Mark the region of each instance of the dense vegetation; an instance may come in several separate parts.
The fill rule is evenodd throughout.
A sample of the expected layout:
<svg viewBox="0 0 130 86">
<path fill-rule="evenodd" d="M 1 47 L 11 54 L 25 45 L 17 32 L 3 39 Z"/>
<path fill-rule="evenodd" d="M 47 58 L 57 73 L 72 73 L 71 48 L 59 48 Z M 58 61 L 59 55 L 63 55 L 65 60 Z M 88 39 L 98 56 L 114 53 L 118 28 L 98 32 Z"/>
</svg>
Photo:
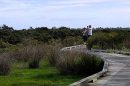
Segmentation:
<svg viewBox="0 0 130 86">
<path fill-rule="evenodd" d="M 96 56 L 87 55 L 83 53 L 75 52 L 70 52 L 62 51 L 61 53 L 60 49 L 65 46 L 77 45 L 82 43 L 81 34 L 81 30 L 79 29 L 72 29 L 64 27 L 48 29 L 47 27 L 34 28 L 36 29 L 31 28 L 27 30 L 26 29 L 20 30 L 15 30 L 11 27 L 9 27 L 5 25 L 3 25 L 0 29 L 0 58 L 0 80 L 2 81 L 0 84 L 2 86 L 30 86 L 34 85 L 39 86 L 65 86 L 82 78 L 86 76 L 90 75 L 99 71 L 102 69 L 103 62 L 100 58 L 96 58 Z"/>
<path fill-rule="evenodd" d="M 31 85 L 42 86 L 65 86 L 74 82 L 80 79 L 102 70 L 103 65 L 103 61 L 95 56 L 87 54 L 74 51 L 60 51 L 61 48 L 60 45 L 55 44 L 57 45 L 38 44 L 37 45 L 33 44 L 35 45 L 30 45 L 20 48 L 17 49 L 17 51 L 13 52 L 4 53 L 0 55 L 0 80 L 2 81 L 0 84 L 0 85 L 9 86 L 33 86 Z"/>
<path fill-rule="evenodd" d="M 7 46 L 4 43 L 15 44 L 19 43 L 27 39 L 36 40 L 41 41 L 45 43 L 49 43 L 49 42 L 53 40 L 51 39 L 56 39 L 63 40 L 67 37 L 78 37 L 82 35 L 81 32 L 81 30 L 79 29 L 71 29 L 66 27 L 54 28 L 54 27 L 51 29 L 50 29 L 46 27 L 42 27 L 32 28 L 25 30 L 27 29 L 19 30 L 15 30 L 11 27 L 9 27 L 5 25 L 4 24 L 1 28 L 0 26 L 0 31 L 1 47 L 3 47 Z M 2 45 L 3 43 L 3 46 Z"/>
<path fill-rule="evenodd" d="M 98 57 L 80 52 L 81 53 L 74 51 L 73 52 L 63 51 L 61 52 L 60 50 L 62 47 L 76 45 L 81 44 L 83 43 L 82 38 L 82 28 L 77 29 L 64 27 L 57 28 L 55 27 L 52 28 L 42 27 L 33 28 L 20 30 L 14 30 L 13 28 L 6 25 L 4 25 L 0 27 L 0 75 L 7 75 L 6 77 L 4 76 L 0 76 L 0 79 L 3 83 L 0 83 L 0 85 L 8 86 L 11 85 L 15 86 L 19 85 L 24 86 L 29 86 L 33 84 L 35 84 L 41 86 L 43 85 L 48 86 L 57 86 L 62 84 L 67 85 L 81 78 L 83 78 L 84 75 L 87 76 L 97 72 L 101 70 L 103 66 L 103 61 L 99 58 Z M 112 49 L 125 50 L 129 50 L 130 48 L 130 28 L 97 28 L 93 30 L 93 36 L 90 37 L 87 42 L 89 47 L 101 49 Z M 58 78 L 62 79 L 60 83 L 58 80 Z M 17 83 L 14 81 L 18 79 Z M 69 77 L 69 79 L 66 78 Z M 11 80 L 11 82 L 8 81 Z M 61 84 L 56 84 L 59 83 Z"/>
<path fill-rule="evenodd" d="M 4 48 L 9 47 L 12 45 L 21 44 L 26 44 L 30 42 L 31 40 L 31 43 L 36 41 L 41 42 L 48 43 L 48 44 L 53 42 L 57 42 L 62 43 L 63 46 L 69 46 L 83 43 L 82 38 L 81 40 L 82 32 L 82 28 L 75 28 L 60 27 L 58 28 L 54 27 L 50 28 L 44 27 L 38 27 L 34 28 L 30 27 L 30 29 L 15 30 L 11 27 L 4 25 L 1 27 L 0 28 L 0 48 Z M 119 27 L 117 28 L 96 28 L 93 30 L 94 34 L 93 35 L 88 41 L 89 46 L 93 46 L 93 48 L 108 49 L 115 49 L 130 48 L 130 42 L 129 44 L 130 36 L 130 28 L 123 28 Z"/>
<path fill-rule="evenodd" d="M 130 29 L 128 28 L 118 28 L 120 29 L 116 28 L 110 28 L 112 29 L 108 28 L 110 29 L 99 29 L 95 30 L 94 34 L 92 34 L 94 35 L 90 37 L 88 41 L 88 45 L 94 48 L 105 49 L 110 49 L 119 50 L 123 50 L 130 49 Z"/>
</svg>

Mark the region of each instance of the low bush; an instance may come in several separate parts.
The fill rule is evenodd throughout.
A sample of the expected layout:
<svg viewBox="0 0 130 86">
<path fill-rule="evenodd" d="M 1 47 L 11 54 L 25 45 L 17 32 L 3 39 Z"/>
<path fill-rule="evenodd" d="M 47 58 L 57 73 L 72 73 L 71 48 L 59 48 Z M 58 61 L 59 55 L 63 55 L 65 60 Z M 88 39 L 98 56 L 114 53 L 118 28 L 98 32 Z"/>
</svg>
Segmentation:
<svg viewBox="0 0 130 86">
<path fill-rule="evenodd" d="M 99 71 L 102 70 L 103 66 L 104 63 L 102 59 L 96 56 L 88 54 L 82 52 L 78 52 L 72 51 L 73 52 L 68 51 L 65 51 L 61 52 L 58 60 L 56 65 L 57 69 L 61 72 L 59 73 L 66 74 L 79 74 L 90 75 Z"/>
</svg>

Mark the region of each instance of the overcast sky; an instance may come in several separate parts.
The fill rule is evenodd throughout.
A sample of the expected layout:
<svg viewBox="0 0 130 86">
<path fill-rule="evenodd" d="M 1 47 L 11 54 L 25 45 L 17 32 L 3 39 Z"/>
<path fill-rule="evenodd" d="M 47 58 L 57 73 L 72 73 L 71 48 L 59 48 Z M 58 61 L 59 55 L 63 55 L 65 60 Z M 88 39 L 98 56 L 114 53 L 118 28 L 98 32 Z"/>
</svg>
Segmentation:
<svg viewBox="0 0 130 86">
<path fill-rule="evenodd" d="M 90 24 L 94 27 L 130 27 L 130 0 L 0 0 L 0 26 L 3 24 L 14 27 L 16 29 L 20 29 L 32 27 L 39 27 L 44 26 L 51 27 L 55 26 L 58 27 L 62 26 L 73 27 L 84 27 Z"/>
</svg>

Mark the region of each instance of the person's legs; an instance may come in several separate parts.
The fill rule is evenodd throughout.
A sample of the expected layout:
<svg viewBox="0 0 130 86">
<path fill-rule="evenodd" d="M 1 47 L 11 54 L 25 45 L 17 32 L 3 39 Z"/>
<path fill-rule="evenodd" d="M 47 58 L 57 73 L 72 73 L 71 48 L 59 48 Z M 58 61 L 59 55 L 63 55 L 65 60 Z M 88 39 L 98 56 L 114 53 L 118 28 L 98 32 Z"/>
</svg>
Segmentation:
<svg viewBox="0 0 130 86">
<path fill-rule="evenodd" d="M 88 43 L 86 43 L 87 48 L 89 51 L 90 49 L 91 51 L 92 45 L 88 45 Z M 92 35 L 88 35 L 87 40 L 90 36 Z"/>
<path fill-rule="evenodd" d="M 84 45 L 85 43 L 86 45 L 87 37 L 88 36 L 83 36 Z"/>
<path fill-rule="evenodd" d="M 83 36 L 83 40 L 85 43 L 86 40 L 86 36 Z"/>
<path fill-rule="evenodd" d="M 88 35 L 89 38 L 91 35 Z"/>
</svg>

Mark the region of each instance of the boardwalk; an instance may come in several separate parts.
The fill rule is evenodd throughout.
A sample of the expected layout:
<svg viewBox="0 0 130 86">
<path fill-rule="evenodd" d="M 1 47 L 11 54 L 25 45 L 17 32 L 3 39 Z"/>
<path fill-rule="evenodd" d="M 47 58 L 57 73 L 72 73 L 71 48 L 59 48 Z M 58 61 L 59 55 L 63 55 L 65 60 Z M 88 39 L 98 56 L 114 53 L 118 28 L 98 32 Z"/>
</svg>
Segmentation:
<svg viewBox="0 0 130 86">
<path fill-rule="evenodd" d="M 90 83 L 90 86 L 130 86 L 130 56 L 123 55 L 119 54 L 105 53 L 100 52 L 99 54 L 104 56 L 104 58 L 108 60 L 109 63 L 108 72 L 105 76 L 105 77 L 100 78 L 94 83 Z"/>
<path fill-rule="evenodd" d="M 89 83 L 89 86 L 130 86 L 130 54 L 129 56 L 127 55 L 126 55 L 111 53 L 95 52 L 93 50 L 89 52 L 91 52 L 93 51 L 95 53 L 102 56 L 107 60 L 109 64 L 108 69 L 108 71 L 104 77 L 99 78 L 96 82 L 92 83 Z M 81 46 L 76 46 L 70 47 L 70 50 L 75 50 L 84 52 L 88 52 L 88 49 L 87 51 L 84 45 L 79 45 Z M 86 86 L 88 86 L 87 84 Z"/>
</svg>

